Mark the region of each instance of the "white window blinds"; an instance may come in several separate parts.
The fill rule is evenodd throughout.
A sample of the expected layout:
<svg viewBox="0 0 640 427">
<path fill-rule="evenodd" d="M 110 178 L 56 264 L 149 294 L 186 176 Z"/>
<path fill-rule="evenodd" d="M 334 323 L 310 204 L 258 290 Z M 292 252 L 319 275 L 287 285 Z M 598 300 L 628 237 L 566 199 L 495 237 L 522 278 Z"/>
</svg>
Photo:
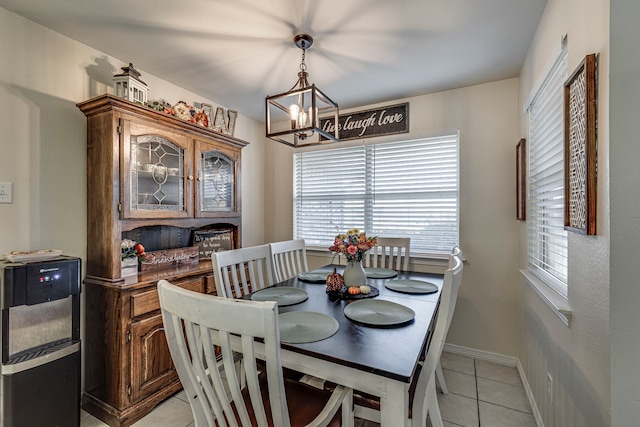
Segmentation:
<svg viewBox="0 0 640 427">
<path fill-rule="evenodd" d="M 564 82 L 567 77 L 567 49 L 564 45 L 561 53 L 529 106 L 529 190 L 527 220 L 528 226 L 528 256 L 531 270 L 546 282 L 563 295 L 567 296 L 567 235 L 564 229 L 564 144 L 563 128 L 564 108 L 563 94 Z"/>
<path fill-rule="evenodd" d="M 449 253 L 452 247 L 458 243 L 458 134 L 439 137 L 408 141 L 299 153 L 294 154 L 294 239 L 304 238 L 308 246 L 329 247 L 336 235 L 355 227 L 366 231 L 369 236 L 410 237 L 412 256 Z"/>
</svg>

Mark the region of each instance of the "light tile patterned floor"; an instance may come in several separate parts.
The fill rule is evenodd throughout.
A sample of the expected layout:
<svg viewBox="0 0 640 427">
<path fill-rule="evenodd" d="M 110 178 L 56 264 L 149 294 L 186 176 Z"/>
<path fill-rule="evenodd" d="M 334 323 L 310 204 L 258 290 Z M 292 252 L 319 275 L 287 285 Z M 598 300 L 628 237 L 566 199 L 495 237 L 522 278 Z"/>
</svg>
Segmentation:
<svg viewBox="0 0 640 427">
<path fill-rule="evenodd" d="M 445 427 L 514 427 L 537 427 L 533 415 L 518 373 L 515 367 L 505 366 L 451 353 L 443 353 L 441 363 L 449 391 L 449 395 L 437 394 Z M 193 420 L 189 404 L 182 391 L 160 405 L 151 413 L 133 425 L 133 427 L 193 427 Z M 83 411 L 82 416 L 81 427 L 106 427 L 104 423 Z M 378 427 L 378 423 L 357 419 L 355 427 Z"/>
</svg>

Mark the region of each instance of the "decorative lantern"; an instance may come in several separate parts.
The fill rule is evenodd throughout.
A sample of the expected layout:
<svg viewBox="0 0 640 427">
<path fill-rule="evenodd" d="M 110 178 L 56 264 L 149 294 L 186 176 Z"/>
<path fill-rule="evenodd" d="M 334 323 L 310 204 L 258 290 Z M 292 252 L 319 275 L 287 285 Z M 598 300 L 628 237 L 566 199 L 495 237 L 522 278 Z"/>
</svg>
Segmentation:
<svg viewBox="0 0 640 427">
<path fill-rule="evenodd" d="M 122 67 L 123 73 L 114 75 L 113 79 L 114 85 L 114 91 L 115 95 L 140 104 L 146 105 L 148 97 L 148 86 L 139 78 L 141 74 L 134 67 L 131 62 L 128 67 Z"/>
<path fill-rule="evenodd" d="M 302 59 L 297 83 L 287 92 L 266 97 L 266 136 L 269 138 L 294 148 L 327 143 L 339 142 L 339 133 L 338 126 L 339 108 L 337 104 L 328 97 L 313 84 L 308 83 L 308 75 L 305 60 L 306 50 L 313 44 L 313 38 L 307 34 L 299 34 L 294 37 L 294 44 L 302 50 Z M 321 126 L 320 116 L 324 116 L 329 119 L 326 123 L 330 125 L 325 128 Z"/>
</svg>

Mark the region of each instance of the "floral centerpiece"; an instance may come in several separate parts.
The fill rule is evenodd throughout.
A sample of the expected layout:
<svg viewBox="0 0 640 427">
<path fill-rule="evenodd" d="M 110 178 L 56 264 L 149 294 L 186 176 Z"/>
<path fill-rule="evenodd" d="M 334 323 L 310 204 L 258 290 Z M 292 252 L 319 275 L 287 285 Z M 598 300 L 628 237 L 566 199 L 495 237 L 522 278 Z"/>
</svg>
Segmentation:
<svg viewBox="0 0 640 427">
<path fill-rule="evenodd" d="M 121 259 L 124 260 L 128 258 L 138 258 L 144 260 L 145 253 L 145 249 L 143 245 L 132 240 L 128 239 L 124 239 L 121 243 Z"/>
<path fill-rule="evenodd" d="M 357 227 L 346 232 L 346 234 L 340 234 L 335 237 L 333 245 L 329 249 L 332 253 L 340 255 L 345 255 L 347 261 L 352 261 L 361 262 L 366 252 L 377 244 L 377 237 L 367 237 L 365 232 L 360 232 Z"/>
<path fill-rule="evenodd" d="M 367 237 L 365 232 L 361 232 L 356 228 L 347 231 L 345 234 L 340 234 L 335 237 L 333 245 L 328 249 L 339 256 L 343 254 L 348 262 L 343 274 L 345 285 L 350 286 L 357 286 L 364 285 L 366 281 L 366 276 L 362 265 L 362 261 L 366 252 L 376 245 L 377 241 L 376 237 Z"/>
</svg>

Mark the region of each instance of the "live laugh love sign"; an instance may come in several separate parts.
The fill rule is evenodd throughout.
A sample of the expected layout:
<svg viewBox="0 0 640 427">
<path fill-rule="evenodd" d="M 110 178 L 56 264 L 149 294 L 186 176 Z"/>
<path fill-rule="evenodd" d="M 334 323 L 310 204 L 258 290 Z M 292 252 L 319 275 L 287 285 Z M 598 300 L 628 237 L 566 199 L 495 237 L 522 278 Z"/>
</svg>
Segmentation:
<svg viewBox="0 0 640 427">
<path fill-rule="evenodd" d="M 339 135 L 340 141 L 365 138 L 377 136 L 409 132 L 409 103 L 404 103 L 360 112 L 345 114 L 339 116 Z M 332 118 L 321 119 L 321 127 L 323 131 L 334 134 L 334 124 Z"/>
</svg>

